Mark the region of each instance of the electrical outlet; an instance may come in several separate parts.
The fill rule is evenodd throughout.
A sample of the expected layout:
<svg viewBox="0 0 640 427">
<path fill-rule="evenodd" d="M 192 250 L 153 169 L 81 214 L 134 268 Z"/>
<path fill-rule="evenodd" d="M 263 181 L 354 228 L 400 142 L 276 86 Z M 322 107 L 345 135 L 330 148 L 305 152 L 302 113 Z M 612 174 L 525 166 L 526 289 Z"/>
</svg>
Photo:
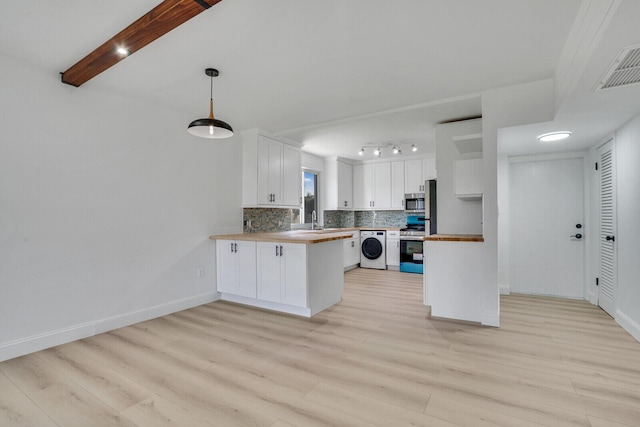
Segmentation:
<svg viewBox="0 0 640 427">
<path fill-rule="evenodd" d="M 204 269 L 200 267 L 201 268 L 197 268 L 197 273 L 196 271 L 197 278 L 203 278 L 204 276 Z"/>
</svg>

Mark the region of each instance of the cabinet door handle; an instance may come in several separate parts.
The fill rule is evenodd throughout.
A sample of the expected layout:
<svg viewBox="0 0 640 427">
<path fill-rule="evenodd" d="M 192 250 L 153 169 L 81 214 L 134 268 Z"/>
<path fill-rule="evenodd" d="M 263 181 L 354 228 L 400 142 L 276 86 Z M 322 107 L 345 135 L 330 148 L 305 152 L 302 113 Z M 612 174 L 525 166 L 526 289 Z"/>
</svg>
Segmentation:
<svg viewBox="0 0 640 427">
<path fill-rule="evenodd" d="M 351 243 L 351 247 L 354 248 L 355 247 L 355 243 L 353 240 Z"/>
<path fill-rule="evenodd" d="M 345 199 L 344 203 L 344 207 L 348 207 L 348 203 Z"/>
<path fill-rule="evenodd" d="M 237 243 L 234 243 L 234 252 L 237 253 Z"/>
<path fill-rule="evenodd" d="M 279 256 L 279 250 L 278 245 L 275 245 L 276 256 Z"/>
<path fill-rule="evenodd" d="M 280 246 L 280 256 L 283 256 L 283 246 Z"/>
<path fill-rule="evenodd" d="M 234 250 L 233 243 L 230 243 L 230 252 L 232 252 L 233 254 Z"/>
</svg>

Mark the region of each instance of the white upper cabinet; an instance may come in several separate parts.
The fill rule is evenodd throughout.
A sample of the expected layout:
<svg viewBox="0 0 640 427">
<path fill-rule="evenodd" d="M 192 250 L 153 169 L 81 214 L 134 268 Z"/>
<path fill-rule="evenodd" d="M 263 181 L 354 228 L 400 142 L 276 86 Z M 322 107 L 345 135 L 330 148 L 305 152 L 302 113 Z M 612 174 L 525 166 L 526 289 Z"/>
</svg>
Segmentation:
<svg viewBox="0 0 640 427">
<path fill-rule="evenodd" d="M 454 188 L 455 196 L 461 199 L 467 199 L 472 200 L 481 198 L 483 194 L 483 159 L 470 159 L 456 160 L 454 166 Z"/>
<path fill-rule="evenodd" d="M 436 179 L 435 158 L 426 158 L 424 159 L 414 159 L 405 161 L 405 179 L 404 183 L 405 187 L 405 193 L 423 193 L 425 190 L 424 186 L 426 180 Z"/>
<path fill-rule="evenodd" d="M 390 162 L 384 162 L 382 163 L 372 163 L 356 165 L 353 166 L 353 180 L 354 208 L 366 210 L 373 209 L 391 209 L 391 167 Z"/>
<path fill-rule="evenodd" d="M 356 209 L 372 209 L 373 192 L 372 165 L 370 164 L 353 165 L 353 185 L 354 207 Z"/>
<path fill-rule="evenodd" d="M 353 201 L 353 168 L 351 164 L 336 158 L 326 158 L 324 164 L 324 180 L 325 210 L 352 210 L 354 206 Z"/>
<path fill-rule="evenodd" d="M 300 151 L 296 148 L 283 143 L 283 162 L 282 181 L 282 204 L 286 206 L 300 206 L 302 193 L 301 181 L 302 177 L 301 173 L 301 158 Z"/>
<path fill-rule="evenodd" d="M 396 161 L 391 163 L 391 209 L 404 209 L 405 179 L 405 161 Z"/>
<path fill-rule="evenodd" d="M 298 148 L 259 134 L 254 130 L 243 134 L 243 206 L 247 207 L 256 206 L 291 207 L 299 207 L 301 202 L 301 163 L 300 152 Z"/>
<path fill-rule="evenodd" d="M 379 209 L 390 208 L 391 206 L 391 165 L 388 161 L 383 163 L 373 163 L 373 171 L 374 189 L 373 208 Z"/>
<path fill-rule="evenodd" d="M 422 178 L 422 159 L 414 159 L 405 161 L 405 193 L 419 193 L 423 192 L 422 187 L 424 185 L 424 181 Z"/>
</svg>

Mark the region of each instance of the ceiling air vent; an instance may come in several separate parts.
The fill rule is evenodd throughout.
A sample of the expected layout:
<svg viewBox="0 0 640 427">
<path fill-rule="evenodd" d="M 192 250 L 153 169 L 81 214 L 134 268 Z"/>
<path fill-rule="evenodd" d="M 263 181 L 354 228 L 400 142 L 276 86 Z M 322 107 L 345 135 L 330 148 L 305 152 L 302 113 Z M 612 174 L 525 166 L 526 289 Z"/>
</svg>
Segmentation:
<svg viewBox="0 0 640 427">
<path fill-rule="evenodd" d="M 638 83 L 640 83 L 640 46 L 636 46 L 624 49 L 620 53 L 596 87 L 596 90 L 600 90 L 623 86 Z"/>
</svg>

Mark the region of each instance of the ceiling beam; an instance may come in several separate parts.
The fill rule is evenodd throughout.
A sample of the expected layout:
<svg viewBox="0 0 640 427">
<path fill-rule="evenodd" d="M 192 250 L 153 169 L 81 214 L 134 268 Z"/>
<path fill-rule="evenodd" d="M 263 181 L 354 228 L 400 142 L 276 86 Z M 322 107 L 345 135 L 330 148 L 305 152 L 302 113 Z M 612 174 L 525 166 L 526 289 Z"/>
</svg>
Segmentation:
<svg viewBox="0 0 640 427">
<path fill-rule="evenodd" d="M 222 0 L 165 0 L 137 20 L 61 74 L 61 82 L 78 87 L 94 77 L 168 32 Z M 129 53 L 121 54 L 117 52 L 118 47 L 125 49 Z"/>
</svg>

